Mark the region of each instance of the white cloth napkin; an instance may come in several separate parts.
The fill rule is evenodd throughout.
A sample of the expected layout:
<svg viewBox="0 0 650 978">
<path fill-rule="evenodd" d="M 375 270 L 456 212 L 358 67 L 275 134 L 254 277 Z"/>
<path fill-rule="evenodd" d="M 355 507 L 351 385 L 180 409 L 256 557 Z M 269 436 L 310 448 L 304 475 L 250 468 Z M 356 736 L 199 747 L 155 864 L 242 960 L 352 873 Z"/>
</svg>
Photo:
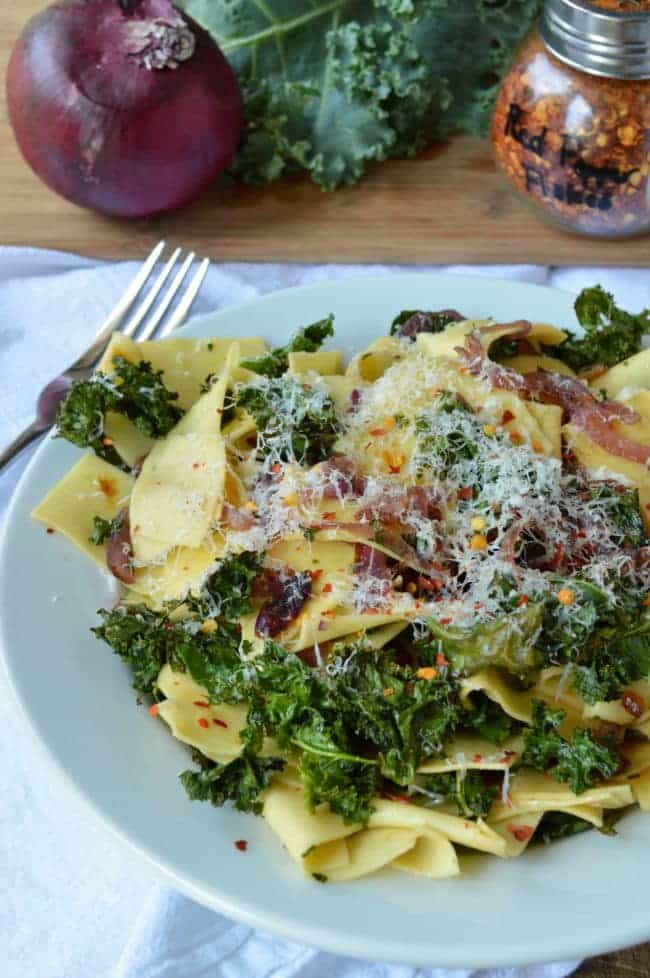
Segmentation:
<svg viewBox="0 0 650 978">
<path fill-rule="evenodd" d="M 3 884 L 0 918 L 4 978 L 38 975 L 59 978 L 324 978 L 467 978 L 469 971 L 446 971 L 356 961 L 319 952 L 263 934 L 211 913 L 159 883 L 150 868 L 102 829 L 54 771 L 40 747 L 35 744 L 0 675 L 0 750 L 3 788 L 0 809 L 0 878 Z M 31 420 L 35 397 L 42 386 L 83 349 L 134 273 L 134 264 L 106 264 L 59 253 L 0 247 L 0 444 L 4 444 Z M 212 267 L 194 312 L 205 312 L 295 284 L 397 270 L 380 266 L 323 266 L 226 264 Z M 615 293 L 623 305 L 635 310 L 650 303 L 648 270 L 575 269 L 553 270 L 535 266 L 491 267 L 447 269 L 555 285 L 574 291 L 598 281 Z M 578 967 L 575 962 L 550 966 L 474 973 L 478 978 L 561 978 Z M 0 519 L 26 460 L 24 456 L 0 477 Z"/>
</svg>

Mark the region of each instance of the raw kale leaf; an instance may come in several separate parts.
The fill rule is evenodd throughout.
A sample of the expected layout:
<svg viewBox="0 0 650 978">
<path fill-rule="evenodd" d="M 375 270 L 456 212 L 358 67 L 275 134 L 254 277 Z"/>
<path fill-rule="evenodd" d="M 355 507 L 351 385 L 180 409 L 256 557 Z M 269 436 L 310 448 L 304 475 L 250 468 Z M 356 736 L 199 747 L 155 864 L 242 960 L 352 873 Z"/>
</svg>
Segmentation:
<svg viewBox="0 0 650 978">
<path fill-rule="evenodd" d="M 273 757 L 259 757 L 244 753 L 227 764 L 216 764 L 198 771 L 188 770 L 181 773 L 179 777 L 188 795 L 191 800 L 208 801 L 218 807 L 230 800 L 239 811 L 261 814 L 263 806 L 259 798 L 260 793 L 269 785 L 275 773 L 283 768 L 285 763 L 282 759 Z"/>
<path fill-rule="evenodd" d="M 607 292 L 601 286 L 597 285 L 581 292 L 575 303 L 576 315 L 586 334 L 582 337 L 570 337 L 560 345 L 548 348 L 552 354 L 565 362 L 575 371 L 597 364 L 609 367 L 640 351 L 643 336 L 650 332 L 650 310 L 646 309 L 635 316 L 617 307 L 612 294 Z"/>
<path fill-rule="evenodd" d="M 122 526 L 125 512 L 121 511 L 113 520 L 106 520 L 99 516 L 93 517 L 93 530 L 89 537 L 89 541 L 95 545 L 99 546 L 111 537 L 119 532 Z"/>
<path fill-rule="evenodd" d="M 443 773 L 427 776 L 422 783 L 423 788 L 427 791 L 440 797 L 440 801 L 451 801 L 456 805 L 459 815 L 464 817 L 485 818 L 489 813 L 493 803 L 499 792 L 496 785 L 486 783 L 485 777 L 479 771 L 469 770 L 461 777 L 455 772 Z"/>
<path fill-rule="evenodd" d="M 315 352 L 319 350 L 325 340 L 334 335 L 334 315 L 329 316 L 308 326 L 301 328 L 289 341 L 285 346 L 276 348 L 258 357 L 243 359 L 240 366 L 262 375 L 272 378 L 278 378 L 288 370 L 289 354 L 295 352 Z"/>
<path fill-rule="evenodd" d="M 229 621 L 235 621 L 252 610 L 250 599 L 254 582 L 261 570 L 261 563 L 259 555 L 253 552 L 227 556 L 207 579 L 198 594 L 190 594 L 186 600 L 189 610 L 201 619 L 214 618 L 223 618 Z"/>
<path fill-rule="evenodd" d="M 338 435 L 339 427 L 334 405 L 327 391 L 319 384 L 305 385 L 296 377 L 287 375 L 279 378 L 273 378 L 243 387 L 237 393 L 237 406 L 244 408 L 253 416 L 258 429 L 258 455 L 263 459 L 271 458 L 275 461 L 296 461 L 302 464 L 312 465 L 327 458 Z"/>
<path fill-rule="evenodd" d="M 540 0 L 470 0 L 452 5 L 446 0 L 267 0 L 263 4 L 249 0 L 179 0 L 179 5 L 211 33 L 235 69 L 244 93 L 248 132 L 233 168 L 234 174 L 250 182 L 267 183 L 290 171 L 307 170 L 318 185 L 331 188 L 360 179 L 370 162 L 417 153 L 426 145 L 455 131 L 485 132 L 497 87 L 515 47 L 538 13 Z"/>
<path fill-rule="evenodd" d="M 598 742 L 589 730 L 576 728 L 568 741 L 557 732 L 564 718 L 566 711 L 550 709 L 542 700 L 534 701 L 532 724 L 524 733 L 525 747 L 520 759 L 521 765 L 531 767 L 538 771 L 547 772 L 558 782 L 567 784 L 576 795 L 584 792 L 600 781 L 615 775 L 619 768 L 620 760 L 614 748 Z"/>
<path fill-rule="evenodd" d="M 167 389 L 162 379 L 162 371 L 154 371 L 150 362 L 144 361 L 134 364 L 122 357 L 114 357 L 114 371 L 110 374 L 97 373 L 87 380 L 75 382 L 56 413 L 57 436 L 65 438 L 81 448 L 92 448 L 95 453 L 106 461 L 129 472 L 129 468 L 105 434 L 105 415 L 110 411 L 124 415 L 143 433 L 154 438 L 164 437 L 183 416 L 183 411 L 174 403 L 178 398 L 178 394 Z"/>
</svg>

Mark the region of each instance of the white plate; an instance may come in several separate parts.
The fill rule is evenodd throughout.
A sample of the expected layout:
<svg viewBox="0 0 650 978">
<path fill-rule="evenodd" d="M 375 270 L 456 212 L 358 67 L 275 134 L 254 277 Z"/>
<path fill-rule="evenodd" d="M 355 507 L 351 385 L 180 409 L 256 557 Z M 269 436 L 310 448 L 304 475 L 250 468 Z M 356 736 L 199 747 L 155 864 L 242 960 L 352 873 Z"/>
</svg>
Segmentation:
<svg viewBox="0 0 650 978">
<path fill-rule="evenodd" d="M 33 729 L 81 795 L 112 830 L 155 863 L 176 887 L 207 906 L 247 923 L 337 953 L 424 966 L 481 967 L 575 958 L 646 940 L 650 925 L 644 882 L 650 870 L 650 818 L 637 812 L 623 819 L 615 839 L 592 832 L 545 847 L 534 847 L 516 861 L 476 856 L 464 876 L 436 883 L 391 870 L 350 884 L 322 885 L 302 876 L 262 819 L 188 801 L 176 775 L 188 765 L 189 755 L 145 709 L 136 707 L 126 667 L 88 632 L 96 611 L 111 594 L 105 577 L 60 537 L 29 521 L 30 510 L 79 457 L 78 451 L 63 441 L 49 439 L 38 452 L 17 488 L 8 516 L 0 559 L 1 638 L 9 678 Z M 547 288 L 485 278 L 423 274 L 328 282 L 277 293 L 201 319 L 186 331 L 193 335 L 261 335 L 277 343 L 298 326 L 335 312 L 336 343 L 351 351 L 386 333 L 393 316 L 403 308 L 457 308 L 469 317 L 492 315 L 502 321 L 526 317 L 568 326 L 574 323 L 571 295 Z M 248 839 L 248 852 L 238 852 L 232 841 Z"/>
</svg>

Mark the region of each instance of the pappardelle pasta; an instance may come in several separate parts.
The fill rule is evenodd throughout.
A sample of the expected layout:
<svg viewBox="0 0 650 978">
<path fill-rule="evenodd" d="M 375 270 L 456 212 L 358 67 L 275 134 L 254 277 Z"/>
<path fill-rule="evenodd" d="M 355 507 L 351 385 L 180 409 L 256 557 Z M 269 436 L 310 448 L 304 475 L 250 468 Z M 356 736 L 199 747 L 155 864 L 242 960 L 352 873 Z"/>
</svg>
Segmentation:
<svg viewBox="0 0 650 978">
<path fill-rule="evenodd" d="M 332 316 L 302 329 L 283 347 L 267 350 L 262 340 L 178 339 L 139 344 L 115 334 L 93 378 L 76 385 L 59 413 L 59 433 L 89 451 L 33 512 L 34 518 L 64 535 L 121 583 L 119 606 L 102 611 L 95 633 L 129 664 L 140 701 L 192 750 L 196 766 L 180 776 L 190 797 L 263 815 L 297 864 L 319 881 L 348 881 L 387 866 L 433 878 L 454 876 L 466 849 L 512 858 L 533 844 L 594 827 L 607 832 L 630 805 L 650 811 L 650 352 L 639 349 L 649 315 L 628 316 L 596 287 L 583 341 L 549 324 L 466 319 L 454 310 L 403 312 L 389 330 L 345 366 L 341 352 L 320 347 L 333 333 Z"/>
</svg>

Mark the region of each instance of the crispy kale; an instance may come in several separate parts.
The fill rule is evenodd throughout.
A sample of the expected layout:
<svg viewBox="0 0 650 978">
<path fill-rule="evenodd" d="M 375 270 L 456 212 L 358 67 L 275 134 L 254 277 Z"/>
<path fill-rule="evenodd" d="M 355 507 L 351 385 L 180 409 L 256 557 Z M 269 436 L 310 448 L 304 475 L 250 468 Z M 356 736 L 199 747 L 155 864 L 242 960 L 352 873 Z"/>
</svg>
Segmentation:
<svg viewBox="0 0 650 978">
<path fill-rule="evenodd" d="M 338 435 L 338 422 L 334 405 L 327 391 L 319 384 L 310 385 L 304 384 L 296 377 L 288 376 L 258 382 L 242 388 L 237 393 L 237 406 L 244 408 L 253 416 L 258 429 L 258 455 L 264 459 L 270 458 L 280 461 L 295 461 L 309 465 L 314 464 L 327 458 Z"/>
<path fill-rule="evenodd" d="M 543 609 L 540 604 L 531 602 L 494 621 L 482 622 L 468 629 L 439 624 L 432 618 L 428 624 L 429 635 L 423 643 L 430 647 L 430 655 L 441 654 L 449 661 L 455 673 L 469 675 L 488 666 L 499 667 L 518 677 L 525 678 L 541 666 L 542 656 L 535 645 L 542 621 Z"/>
<path fill-rule="evenodd" d="M 259 357 L 242 359 L 240 366 L 270 378 L 278 378 L 287 371 L 289 360 L 289 354 L 295 352 L 315 352 L 319 350 L 325 340 L 334 335 L 334 315 L 329 316 L 308 326 L 302 328 L 294 334 L 285 346 L 275 348 Z"/>
<path fill-rule="evenodd" d="M 122 527 L 124 519 L 124 511 L 120 511 L 114 519 L 110 520 L 106 520 L 99 516 L 93 517 L 93 530 L 89 537 L 89 541 L 97 546 L 101 545 L 111 537 L 117 534 Z"/>
<path fill-rule="evenodd" d="M 254 582 L 261 570 L 261 561 L 259 555 L 253 552 L 227 556 L 206 580 L 199 593 L 188 595 L 186 602 L 190 611 L 202 619 L 223 617 L 230 621 L 234 621 L 253 610 L 250 599 Z"/>
<path fill-rule="evenodd" d="M 559 582 L 559 586 L 570 588 L 575 596 L 574 603 L 566 610 L 552 594 L 545 602 L 543 627 L 536 643 L 548 665 L 573 664 L 572 684 L 587 703 L 616 699 L 626 685 L 650 676 L 650 611 L 644 604 L 645 592 L 629 585 L 621 577 L 612 583 L 613 596 L 592 583 L 574 578 Z"/>
<path fill-rule="evenodd" d="M 436 333 L 444 331 L 450 323 L 460 321 L 463 317 L 454 310 L 431 311 L 411 310 L 403 310 L 393 320 L 390 327 L 390 335 L 395 335 L 401 338 L 407 338 L 414 340 L 419 333 Z"/>
<path fill-rule="evenodd" d="M 583 290 L 577 298 L 575 304 L 576 317 L 584 330 L 584 337 L 571 336 L 563 344 L 547 349 L 556 357 L 562 360 L 576 371 L 598 363 L 609 367 L 640 351 L 643 336 L 650 332 L 650 310 L 644 310 L 635 316 L 617 307 L 611 294 L 598 285 Z"/>
<path fill-rule="evenodd" d="M 564 812 L 545 812 L 535 832 L 533 841 L 546 844 L 561 839 L 566 838 L 593 828 L 592 824 L 577 816 Z"/>
<path fill-rule="evenodd" d="M 576 728 L 568 740 L 557 731 L 565 716 L 565 711 L 551 709 L 541 700 L 534 701 L 532 724 L 524 733 L 525 745 L 521 758 L 521 764 L 543 772 L 548 772 L 558 782 L 567 783 L 574 793 L 579 794 L 587 790 L 600 781 L 615 775 L 619 768 L 620 760 L 614 747 L 598 742 L 590 730 Z"/>
<path fill-rule="evenodd" d="M 73 384 L 66 398 L 59 407 L 57 414 L 57 436 L 65 438 L 81 448 L 91 448 L 99 457 L 127 471 L 129 467 L 120 456 L 112 442 L 105 434 L 106 415 L 110 411 L 124 415 L 143 433 L 156 439 L 167 434 L 182 417 L 183 411 L 174 403 L 178 398 L 178 394 L 167 389 L 162 379 L 162 371 L 154 371 L 150 362 L 144 361 L 134 364 L 118 355 L 113 361 L 114 369 L 110 374 L 97 373 L 87 380 L 78 381 Z"/>
<path fill-rule="evenodd" d="M 421 786 L 429 793 L 439 797 L 440 801 L 448 801 L 455 804 L 459 815 L 472 818 L 485 818 L 489 813 L 493 803 L 499 792 L 498 787 L 494 784 L 489 784 L 484 775 L 480 771 L 470 770 L 461 775 L 460 771 L 425 776 Z"/>
<path fill-rule="evenodd" d="M 179 777 L 188 795 L 191 800 L 208 801 L 218 807 L 229 801 L 240 811 L 260 814 L 263 806 L 259 798 L 260 793 L 269 785 L 275 773 L 284 767 L 284 760 L 274 757 L 259 757 L 245 752 L 227 764 L 216 763 L 199 771 L 187 770 L 181 773 Z"/>
<path fill-rule="evenodd" d="M 497 745 L 501 744 L 521 726 L 495 702 L 482 693 L 478 692 L 472 695 L 471 700 L 474 709 L 466 711 L 463 717 L 463 726 L 473 731 L 479 737 Z"/>
</svg>

